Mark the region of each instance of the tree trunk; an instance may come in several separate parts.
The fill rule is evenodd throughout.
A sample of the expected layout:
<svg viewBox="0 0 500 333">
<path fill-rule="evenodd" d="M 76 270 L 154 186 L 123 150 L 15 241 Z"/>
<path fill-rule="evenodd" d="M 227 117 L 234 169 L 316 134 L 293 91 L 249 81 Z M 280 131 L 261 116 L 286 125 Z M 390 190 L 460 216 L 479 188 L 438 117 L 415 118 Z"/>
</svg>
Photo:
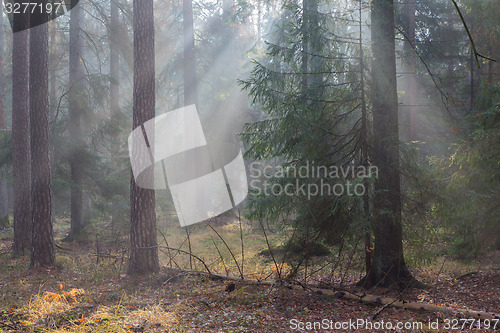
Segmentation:
<svg viewBox="0 0 500 333">
<path fill-rule="evenodd" d="M 408 6 L 408 36 L 410 45 L 409 62 L 409 98 L 410 109 L 409 122 L 409 137 L 411 142 L 417 140 L 417 124 L 418 126 L 417 117 L 417 93 L 416 70 L 416 50 L 412 49 L 416 46 L 415 29 L 415 1 L 410 1 L 407 6 Z"/>
<path fill-rule="evenodd" d="M 31 244 L 31 234 L 32 222 L 31 177 L 30 124 L 29 95 L 29 19 L 28 15 L 14 14 L 13 21 L 13 31 L 18 31 L 13 34 L 12 67 L 12 141 L 14 212 L 14 233 L 13 252 L 15 256 L 24 255 L 30 252 Z"/>
<path fill-rule="evenodd" d="M 309 56 L 310 51 L 309 48 L 309 37 L 311 33 L 309 21 L 310 12 L 309 8 L 311 0 L 303 0 L 302 27 L 301 26 L 302 34 L 302 55 L 301 53 L 302 59 L 301 67 L 302 75 L 302 91 L 307 94 L 308 88 Z"/>
<path fill-rule="evenodd" d="M 120 59 L 119 54 L 119 36 L 120 30 L 119 13 L 117 4 L 117 0 L 111 0 L 111 4 L 110 17 L 111 19 L 109 35 L 110 53 L 110 112 L 112 121 L 114 121 L 117 127 L 119 126 L 120 112 L 120 104 L 119 97 L 120 93 L 119 78 Z M 112 196 L 112 209 L 111 224 L 112 230 L 115 230 L 118 223 L 119 213 L 119 196 Z M 119 154 L 120 146 L 119 148 L 120 136 L 119 131 L 118 130 L 113 142 L 114 148 L 112 151 L 112 161 L 118 170 L 119 158 L 120 160 Z"/>
<path fill-rule="evenodd" d="M 32 197 L 33 201 L 32 212 L 33 224 L 31 258 L 31 266 L 49 267 L 55 265 L 55 258 L 53 234 L 52 219 L 51 190 L 51 181 L 49 147 L 49 124 L 48 119 L 49 115 L 48 92 L 48 24 L 35 25 L 43 21 L 42 13 L 31 15 L 31 20 L 30 39 L 29 93 L 30 97 L 31 151 L 32 189 Z M 44 7 L 47 1 L 40 1 Z"/>
<path fill-rule="evenodd" d="M 69 238 L 74 239 L 80 235 L 83 227 L 83 188 L 84 164 L 82 160 L 83 149 L 82 144 L 83 143 L 81 117 L 84 111 L 84 103 L 82 95 L 84 87 L 84 73 L 81 60 L 82 54 L 82 41 L 80 35 L 81 3 L 75 4 L 70 13 L 70 38 L 69 81 L 70 92 L 69 97 L 69 118 L 68 127 L 71 145 L 69 155 L 69 159 L 71 174 L 71 228 Z M 76 0 L 71 1 L 76 2 Z"/>
<path fill-rule="evenodd" d="M 360 66 L 360 83 L 361 113 L 361 119 L 362 123 L 360 136 L 361 142 L 361 165 L 366 168 L 369 167 L 368 144 L 368 119 L 366 103 L 365 82 L 364 74 L 365 75 L 364 51 L 363 40 L 362 5 L 362 0 L 359 0 L 359 44 Z M 372 243 L 372 232 L 370 228 L 370 190 L 369 192 L 370 184 L 368 181 L 364 181 L 365 193 L 363 196 L 363 216 L 365 220 L 364 242 L 365 244 L 365 268 L 366 276 L 370 276 L 372 261 Z M 369 279 L 365 285 L 365 287 L 371 287 L 369 284 Z"/>
<path fill-rule="evenodd" d="M 379 169 L 378 179 L 375 184 L 375 192 L 373 226 L 375 241 L 375 246 L 370 276 L 372 285 L 385 286 L 393 284 L 399 285 L 404 284 L 412 279 L 404 261 L 402 243 L 401 207 L 398 123 L 398 111 L 396 75 L 394 20 L 394 7 L 393 0 L 373 0 L 372 13 L 372 50 L 373 54 L 372 77 L 373 124 L 374 128 L 374 160 Z"/>
<path fill-rule="evenodd" d="M 134 0 L 133 4 L 134 14 L 134 56 L 133 127 L 135 129 L 155 116 L 155 69 L 153 0 Z M 159 271 L 156 225 L 155 202 L 155 191 L 138 187 L 132 174 L 131 181 L 131 191 L 130 195 L 131 207 L 130 228 L 131 247 L 129 273 L 153 273 Z M 153 142 L 154 138 L 148 136 L 149 142 Z M 150 177 L 153 177 L 152 171 Z"/>
<path fill-rule="evenodd" d="M 49 92 L 50 114 L 50 121 L 52 121 L 55 116 L 57 109 L 58 104 L 56 87 L 57 87 L 56 77 L 58 62 L 56 53 L 57 47 L 57 20 L 55 20 L 55 10 L 52 16 L 53 19 L 49 22 L 50 46 L 50 61 L 49 59 L 50 67 L 50 83 Z"/>
<path fill-rule="evenodd" d="M 400 140 L 404 142 L 410 142 L 416 139 L 416 106 L 417 102 L 416 97 L 416 83 L 415 68 L 416 64 L 415 35 L 415 3 L 413 2 L 407 2 L 402 6 L 401 13 L 403 22 L 402 23 L 405 39 L 403 45 L 403 63 L 402 65 L 406 73 L 403 76 L 405 95 L 405 107 L 400 109 L 399 117 L 400 125 Z"/>
<path fill-rule="evenodd" d="M 4 64 L 4 47 L 5 41 L 3 29 L 0 32 L 0 130 L 6 130 L 5 117 L 5 110 L 4 106 L 5 96 L 5 87 Z M 0 27 L 4 28 L 3 27 L 3 15 L 0 15 Z"/>
<path fill-rule="evenodd" d="M 323 79 L 321 72 L 321 62 L 316 54 L 320 48 L 319 42 L 317 36 L 319 24 L 317 16 L 318 10 L 318 4 L 317 0 L 303 0 L 302 33 L 302 62 L 301 66 L 302 76 L 302 88 L 307 98 L 311 98 L 314 99 L 321 91 L 321 83 Z"/>
<path fill-rule="evenodd" d="M 195 56 L 194 35 L 192 0 L 183 0 L 183 27 L 184 49 L 183 67 L 184 69 L 184 105 L 187 106 L 193 104 L 197 104 L 198 100 L 197 91 L 196 68 Z"/>
<path fill-rule="evenodd" d="M 119 51 L 119 31 L 120 27 L 119 18 L 119 13 L 117 4 L 117 0 L 111 0 L 111 8 L 110 15 L 111 19 L 110 28 L 110 75 L 111 79 L 110 90 L 110 103 L 111 113 L 112 117 L 113 117 L 120 113 L 119 98 L 119 70 L 120 66 Z"/>
<path fill-rule="evenodd" d="M 4 35 L 3 28 L 0 32 L 0 130 L 6 130 L 5 117 L 4 100 L 5 102 L 5 87 L 4 64 Z M 8 223 L 9 214 L 8 195 L 7 182 L 2 172 L 0 176 L 0 225 L 7 225 Z M 0 27 L 3 27 L 3 15 L 0 15 Z"/>
</svg>

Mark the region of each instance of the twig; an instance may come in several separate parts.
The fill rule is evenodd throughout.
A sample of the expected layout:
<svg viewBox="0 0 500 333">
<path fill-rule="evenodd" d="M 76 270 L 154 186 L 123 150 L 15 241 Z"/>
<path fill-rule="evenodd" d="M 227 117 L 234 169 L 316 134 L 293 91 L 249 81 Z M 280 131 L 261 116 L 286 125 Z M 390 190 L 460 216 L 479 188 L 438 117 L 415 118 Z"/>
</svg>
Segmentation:
<svg viewBox="0 0 500 333">
<path fill-rule="evenodd" d="M 242 227 L 241 214 L 239 208 L 238 211 L 238 216 L 240 231 L 241 249 L 242 262 L 241 263 L 241 272 L 243 276 L 244 268 L 244 249 L 243 234 Z"/>
<path fill-rule="evenodd" d="M 482 55 L 477 51 L 475 44 L 470 31 L 458 5 L 455 0 L 452 0 L 453 3 L 456 9 L 463 24 L 471 44 L 475 58 L 479 69 L 480 65 L 478 57 L 479 57 L 483 58 L 487 60 L 496 62 L 497 61 L 493 59 Z"/>
<path fill-rule="evenodd" d="M 265 231 L 265 229 L 261 220 L 259 218 L 259 223 L 263 231 L 265 237 L 266 243 L 268 247 L 270 254 L 276 268 L 276 270 L 278 274 L 278 278 L 281 279 L 281 270 L 278 266 L 276 261 L 272 250 L 271 249 L 267 235 Z"/>
<path fill-rule="evenodd" d="M 197 256 L 187 251 L 182 250 L 177 248 L 173 248 L 165 246 L 158 246 L 158 248 L 164 248 L 168 250 L 176 251 L 184 253 L 189 255 L 189 256 L 194 258 L 201 262 L 205 268 L 208 274 L 213 275 L 212 273 L 204 261 L 204 260 Z"/>
<path fill-rule="evenodd" d="M 189 253 L 192 254 L 192 251 L 190 239 L 190 233 L 188 232 L 188 228 L 186 227 L 185 229 L 187 237 L 188 243 Z M 190 255 L 189 259 L 190 257 L 190 268 L 192 271 L 193 267 L 192 258 Z"/>
<path fill-rule="evenodd" d="M 226 265 L 221 253 L 216 244 L 214 239 L 211 236 L 211 239 L 218 253 L 223 265 L 226 272 L 226 275 L 229 275 L 229 272 Z"/>
<path fill-rule="evenodd" d="M 210 223 L 210 219 L 209 221 L 205 223 L 211 228 L 222 241 L 230 253 L 236 265 L 242 279 L 244 278 L 243 273 L 234 254 L 224 239 L 216 230 Z"/>
<path fill-rule="evenodd" d="M 168 266 L 169 265 L 170 266 L 172 265 L 172 261 L 178 268 L 180 268 L 178 264 L 173 260 L 170 250 L 168 250 L 169 262 Z M 164 240 L 167 247 L 169 247 L 169 245 L 165 235 L 164 234 L 158 227 L 157 229 L 158 231 Z"/>
<path fill-rule="evenodd" d="M 445 257 L 445 258 L 441 266 L 439 271 L 438 272 L 436 277 L 436 281 L 434 289 L 434 300 L 436 300 L 437 286 L 437 285 L 439 281 L 439 276 L 441 273 L 448 258 L 449 257 Z"/>
<path fill-rule="evenodd" d="M 171 280 L 176 279 L 176 278 L 182 276 L 186 276 L 190 274 L 186 272 L 182 272 L 184 273 L 181 273 L 170 278 L 166 280 L 163 284 L 164 285 L 168 284 Z"/>
</svg>

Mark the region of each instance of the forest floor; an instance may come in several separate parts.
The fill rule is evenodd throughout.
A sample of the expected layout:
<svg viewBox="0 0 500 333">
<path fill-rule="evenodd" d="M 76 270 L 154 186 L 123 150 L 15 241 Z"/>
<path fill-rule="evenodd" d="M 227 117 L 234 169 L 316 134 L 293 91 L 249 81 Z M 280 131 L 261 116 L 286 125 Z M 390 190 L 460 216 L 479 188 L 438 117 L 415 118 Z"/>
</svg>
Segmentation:
<svg viewBox="0 0 500 333">
<path fill-rule="evenodd" d="M 29 258 L 12 258 L 8 251 L 11 245 L 9 238 L 0 233 L 0 332 L 315 332 L 340 331 L 363 332 L 377 331 L 414 332 L 489 331 L 500 330 L 500 323 L 493 321 L 462 321 L 452 313 L 407 310 L 368 304 L 306 290 L 291 289 L 278 284 L 271 286 L 236 282 L 233 291 L 229 292 L 233 282 L 166 268 L 157 274 L 139 277 L 127 275 L 120 258 L 107 250 L 97 257 L 95 242 L 61 243 L 57 250 L 58 266 L 52 269 L 28 269 Z M 446 305 L 450 307 L 500 313 L 500 251 L 478 261 L 467 263 L 441 258 L 423 268 L 412 268 L 412 273 L 431 287 L 424 290 L 412 289 L 401 293 L 383 288 L 371 289 L 368 293 L 388 297 L 400 297 L 407 301 Z M 343 290 L 362 291 L 354 283 L 360 278 L 355 273 L 344 276 Z M 335 282 L 339 277 L 318 274 L 308 280 L 309 284 Z"/>
</svg>

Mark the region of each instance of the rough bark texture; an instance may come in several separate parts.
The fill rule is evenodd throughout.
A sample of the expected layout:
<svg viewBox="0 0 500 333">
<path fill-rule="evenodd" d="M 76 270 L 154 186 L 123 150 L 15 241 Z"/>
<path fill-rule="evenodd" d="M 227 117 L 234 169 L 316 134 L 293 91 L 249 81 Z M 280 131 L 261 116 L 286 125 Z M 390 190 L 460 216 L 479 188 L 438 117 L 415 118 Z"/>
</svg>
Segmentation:
<svg viewBox="0 0 500 333">
<path fill-rule="evenodd" d="M 30 29 L 30 89 L 30 113 L 31 137 L 32 198 L 33 202 L 32 211 L 33 224 L 31 258 L 31 266 L 48 267 L 54 265 L 55 259 L 52 220 L 51 193 L 51 181 L 49 147 L 49 132 L 48 75 L 48 24 L 42 24 Z M 42 1 L 44 7 L 47 1 Z"/>
<path fill-rule="evenodd" d="M 155 116 L 155 73 L 153 0 L 134 0 L 133 4 L 134 14 L 134 89 L 133 96 L 134 102 L 133 125 L 134 129 Z M 132 175 L 131 180 L 131 191 L 130 195 L 131 209 L 130 229 L 131 245 L 129 273 L 153 273 L 159 270 L 156 228 L 155 201 L 155 195 L 154 190 L 145 189 L 137 186 Z M 152 137 L 147 138 L 152 141 Z"/>
<path fill-rule="evenodd" d="M 13 251 L 15 256 L 24 255 L 30 252 L 31 244 L 31 234 L 32 218 L 31 209 L 32 205 L 31 196 L 31 162 L 30 139 L 29 91 L 29 29 L 29 17 L 24 15 L 14 15 L 14 30 L 20 31 L 13 34 L 12 66 L 12 141 L 14 209 L 14 234 Z"/>
<path fill-rule="evenodd" d="M 194 34 L 193 19 L 192 0 L 183 0 L 183 25 L 184 47 L 184 56 L 183 60 L 184 76 L 184 105 L 187 106 L 193 104 L 197 104 L 198 100 L 197 93 L 196 66 L 195 57 Z"/>
<path fill-rule="evenodd" d="M 412 279 L 406 267 L 403 255 L 402 240 L 399 155 L 397 86 L 396 79 L 394 19 L 394 7 L 393 0 L 373 0 L 372 13 L 372 50 L 373 54 L 372 77 L 373 124 L 374 128 L 374 160 L 379 169 L 379 177 L 375 185 L 373 228 L 375 237 L 375 247 L 370 275 L 372 285 L 386 286 L 393 284 L 404 284 Z"/>
<path fill-rule="evenodd" d="M 82 41 L 80 35 L 81 3 L 76 4 L 77 1 L 71 0 L 75 3 L 73 8 L 70 12 L 70 55 L 69 64 L 70 68 L 69 75 L 69 85 L 70 89 L 69 104 L 69 118 L 68 127 L 71 146 L 69 154 L 69 159 L 71 174 L 71 228 L 69 238 L 74 239 L 80 235 L 83 227 L 83 192 L 84 164 L 82 160 L 83 149 L 82 144 L 83 143 L 81 117 L 84 111 L 84 103 L 82 95 L 84 87 L 84 75 L 83 66 L 81 61 L 82 53 Z"/>
</svg>

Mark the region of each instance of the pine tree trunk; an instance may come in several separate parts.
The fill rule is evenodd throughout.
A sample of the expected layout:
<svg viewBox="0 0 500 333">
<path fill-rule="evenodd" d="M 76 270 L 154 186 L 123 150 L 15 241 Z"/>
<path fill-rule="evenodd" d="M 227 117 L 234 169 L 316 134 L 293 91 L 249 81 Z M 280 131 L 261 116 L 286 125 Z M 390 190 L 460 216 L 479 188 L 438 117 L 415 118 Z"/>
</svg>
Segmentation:
<svg viewBox="0 0 500 333">
<path fill-rule="evenodd" d="M 134 12 L 134 89 L 133 96 L 134 102 L 133 125 L 134 129 L 138 127 L 155 116 L 155 72 L 154 29 L 153 0 L 134 0 L 133 4 Z M 153 273 L 159 271 L 156 226 L 155 201 L 155 191 L 138 187 L 132 174 L 130 199 L 131 203 L 130 232 L 131 244 L 129 273 Z M 147 136 L 150 141 L 155 139 Z"/>
<path fill-rule="evenodd" d="M 83 102 L 82 93 L 84 86 L 83 82 L 84 76 L 83 67 L 81 62 L 82 52 L 82 43 L 80 35 L 81 3 L 75 4 L 70 13 L 70 57 L 69 64 L 70 68 L 69 75 L 69 85 L 70 89 L 69 104 L 69 118 L 68 127 L 71 145 L 69 159 L 71 174 L 71 222 L 70 239 L 74 239 L 80 235 L 83 227 L 83 187 L 84 165 L 82 160 L 83 144 L 81 117 L 83 112 Z M 76 2 L 76 0 L 71 1 Z"/>
<path fill-rule="evenodd" d="M 183 26 L 184 48 L 183 69 L 184 67 L 184 105 L 187 106 L 193 104 L 197 104 L 198 100 L 197 91 L 196 68 L 195 56 L 194 35 L 192 0 L 183 0 Z"/>
<path fill-rule="evenodd" d="M 411 280 L 411 276 L 405 264 L 402 245 L 401 205 L 400 182 L 398 122 L 398 111 L 396 75 L 394 20 L 394 7 L 393 0 L 373 0 L 372 13 L 372 50 L 373 54 L 372 77 L 373 124 L 374 128 L 374 160 L 379 169 L 379 177 L 375 184 L 375 192 L 373 226 L 375 241 L 375 246 L 370 276 L 372 285 L 385 286 L 393 284 L 404 284 Z"/>
<path fill-rule="evenodd" d="M 14 21 L 14 31 L 18 31 L 13 34 L 12 67 L 12 141 L 14 212 L 14 233 L 13 252 L 15 256 L 24 255 L 30 252 L 31 246 L 32 211 L 31 188 L 31 165 L 30 130 L 29 89 L 29 16 L 25 15 L 15 14 L 13 19 Z"/>
<path fill-rule="evenodd" d="M 31 143 L 32 197 L 33 204 L 32 208 L 33 228 L 32 235 L 31 266 L 49 267 L 55 265 L 55 258 L 53 234 L 52 219 L 51 190 L 51 181 L 49 147 L 49 132 L 48 75 L 48 24 L 41 24 L 30 29 L 30 62 L 29 71 Z M 37 19 L 43 20 L 40 13 L 38 18 L 31 16 L 31 24 L 33 27 Z M 40 1 L 44 7 L 47 1 Z"/>
</svg>

